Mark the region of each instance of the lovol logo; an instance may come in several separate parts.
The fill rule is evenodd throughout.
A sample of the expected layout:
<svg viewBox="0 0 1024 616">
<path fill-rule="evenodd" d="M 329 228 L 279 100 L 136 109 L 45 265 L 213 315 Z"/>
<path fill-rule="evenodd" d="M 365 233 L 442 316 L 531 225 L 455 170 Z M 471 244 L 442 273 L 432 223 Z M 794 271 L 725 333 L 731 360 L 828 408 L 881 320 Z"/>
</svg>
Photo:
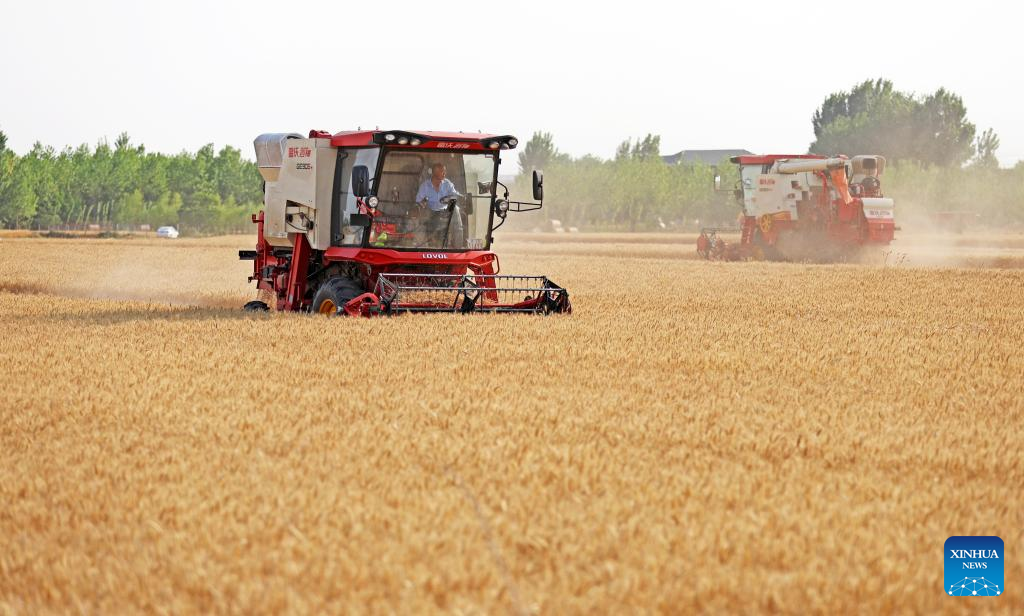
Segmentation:
<svg viewBox="0 0 1024 616">
<path fill-rule="evenodd" d="M 947 594 L 953 596 L 1000 596 L 1004 589 L 1004 544 L 1001 538 L 994 536 L 952 536 L 947 539 L 944 546 L 944 589 Z"/>
<path fill-rule="evenodd" d="M 444 253 L 422 253 L 422 258 L 427 259 L 448 259 L 448 255 Z"/>
</svg>

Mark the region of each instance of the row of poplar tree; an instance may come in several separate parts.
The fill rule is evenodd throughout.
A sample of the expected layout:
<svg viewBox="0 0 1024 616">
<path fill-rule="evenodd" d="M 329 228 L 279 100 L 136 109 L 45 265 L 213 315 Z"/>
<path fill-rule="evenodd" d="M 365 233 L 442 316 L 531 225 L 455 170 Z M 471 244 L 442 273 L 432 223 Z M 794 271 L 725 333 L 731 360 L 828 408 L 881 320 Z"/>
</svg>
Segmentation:
<svg viewBox="0 0 1024 616">
<path fill-rule="evenodd" d="M 166 154 L 148 153 L 122 133 L 111 147 L 107 142 L 59 151 L 37 144 L 22 157 L 6 148 L 6 138 L 0 132 L 0 226 L 36 228 L 93 225 L 104 227 L 177 225 L 186 233 L 249 231 L 249 214 L 259 209 L 262 199 L 260 178 L 255 165 L 234 148 L 205 146 L 194 153 Z M 884 193 L 895 198 L 901 213 L 969 212 L 990 225 L 1024 224 L 1024 162 L 1011 169 L 1000 168 L 995 155 L 1000 140 L 991 129 L 978 134 L 960 97 L 943 89 L 923 96 L 897 91 L 889 80 L 865 80 L 850 90 L 829 95 L 811 117 L 815 138 L 808 151 L 825 155 L 882 154 L 890 163 L 883 178 Z M 563 225 L 584 229 L 641 230 L 731 224 L 739 210 L 729 191 L 715 192 L 712 167 L 706 165 L 668 165 L 662 158 L 657 134 L 622 142 L 611 160 L 588 155 L 576 159 L 558 151 L 551 134 L 538 131 L 519 151 L 520 174 L 514 194 L 529 195 L 529 171 L 536 168 L 545 170 L 545 207 L 540 216 L 514 217 L 513 225 L 536 226 L 540 220 L 559 219 Z M 717 165 L 725 189 L 735 186 L 736 168 L 724 160 Z"/>
<path fill-rule="evenodd" d="M 239 149 L 226 146 L 217 151 L 211 143 L 193 153 L 183 152 L 175 155 L 147 152 L 143 146 L 132 144 L 127 134 L 121 134 L 112 145 L 102 141 L 94 147 L 83 145 L 58 151 L 37 142 L 23 157 L 8 149 L 6 136 L 0 131 L 0 227 L 47 229 L 95 225 L 109 229 L 169 225 L 180 226 L 184 231 L 212 233 L 250 230 L 249 214 L 257 210 L 262 200 L 260 177 L 254 163 L 243 158 Z"/>
<path fill-rule="evenodd" d="M 864 81 L 847 91 L 830 94 L 810 118 L 815 137 L 807 152 L 824 155 L 882 154 L 889 163 L 882 179 L 884 194 L 896 198 L 898 215 L 927 217 L 952 212 L 968 215 L 984 226 L 1024 225 L 1024 161 L 1011 169 L 1001 168 L 995 154 L 1000 140 L 992 129 L 979 132 L 968 119 L 966 107 L 959 96 L 942 88 L 926 96 L 897 91 L 891 82 L 880 79 Z M 667 165 L 660 156 L 660 138 L 653 134 L 621 144 L 612 160 L 586 156 L 575 159 L 559 151 L 550 133 L 535 133 L 520 150 L 519 161 L 522 170 L 543 169 L 546 175 L 544 216 L 581 229 L 642 230 L 727 225 L 733 224 L 740 210 L 730 191 L 737 179 L 736 167 L 724 159 L 717 164 L 724 191 L 714 192 L 711 165 Z M 517 194 L 528 194 L 528 181 L 522 176 L 517 184 Z M 537 223 L 515 218 L 511 224 L 528 227 Z M 742 148 L 746 144 L 723 144 Z"/>
</svg>

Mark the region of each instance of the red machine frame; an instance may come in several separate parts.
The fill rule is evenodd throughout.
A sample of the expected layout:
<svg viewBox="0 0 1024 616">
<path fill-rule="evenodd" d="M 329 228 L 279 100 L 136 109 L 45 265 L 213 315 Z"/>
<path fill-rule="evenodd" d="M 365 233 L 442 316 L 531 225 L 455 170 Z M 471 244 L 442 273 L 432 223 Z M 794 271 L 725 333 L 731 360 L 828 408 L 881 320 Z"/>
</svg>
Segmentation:
<svg viewBox="0 0 1024 616">
<path fill-rule="evenodd" d="M 337 308 L 337 314 L 366 316 L 411 311 L 441 311 L 468 312 L 479 310 L 494 312 L 572 312 L 567 291 L 542 276 L 501 276 L 498 256 L 490 250 L 396 249 L 368 246 L 333 246 L 321 251 L 313 250 L 305 233 L 293 233 L 291 248 L 274 247 L 264 237 L 265 214 L 263 210 L 251 217 L 257 227 L 256 251 L 239 251 L 239 258 L 253 261 L 253 273 L 248 280 L 257 282 L 258 289 L 274 298 L 275 308 L 280 311 L 309 311 L 313 302 L 311 283 L 323 282 L 328 274 L 318 278 L 317 271 L 341 275 L 358 283 L 365 291 Z M 390 149 L 443 149 L 492 152 L 496 149 L 509 149 L 517 144 L 513 137 L 478 134 L 390 131 L 360 131 L 331 134 L 310 130 L 310 138 L 331 138 L 331 146 L 358 147 L 370 145 L 385 145 Z M 395 282 L 388 276 L 418 281 L 412 289 L 430 288 L 454 293 L 459 302 L 450 308 L 443 308 L 434 303 L 400 301 L 383 293 L 381 289 L 395 289 Z M 509 202 L 507 191 L 504 199 L 506 211 L 529 211 L 540 207 L 540 203 Z M 417 136 L 418 145 L 401 145 L 384 140 L 394 134 Z M 368 214 L 372 224 L 374 213 L 364 197 L 357 197 L 358 212 Z M 495 200 L 493 193 L 488 221 L 488 239 L 494 230 Z M 534 198 L 542 199 L 541 181 L 543 176 L 534 172 Z M 516 301 L 499 303 L 507 292 L 530 293 Z M 509 280 L 520 283 L 528 279 L 532 286 L 525 288 L 502 286 Z M 247 309 L 266 310 L 266 304 L 258 301 L 247 304 Z M 493 147 L 500 139 L 501 147 Z M 438 279 L 444 286 L 436 287 Z"/>
<path fill-rule="evenodd" d="M 786 233 L 817 234 L 839 254 L 867 245 L 886 245 L 893 240 L 896 227 L 893 219 L 882 220 L 867 218 L 864 213 L 863 197 L 881 197 L 880 186 L 870 190 L 859 185 L 849 186 L 844 168 L 810 172 L 821 180 L 822 189 L 816 201 L 799 202 L 797 219 L 793 220 L 788 211 L 758 216 L 748 216 L 741 213 L 738 219 L 740 239 L 739 244 L 730 244 L 717 236 L 723 229 L 703 229 L 697 241 L 697 254 L 708 259 L 735 260 L 747 258 L 782 258 L 777 249 L 780 237 Z M 731 161 L 739 165 L 772 165 L 778 161 L 795 160 L 828 160 L 822 155 L 745 155 L 733 157 Z M 743 192 L 737 189 L 736 198 L 743 204 Z M 833 191 L 836 195 L 833 200 L 829 196 Z"/>
</svg>

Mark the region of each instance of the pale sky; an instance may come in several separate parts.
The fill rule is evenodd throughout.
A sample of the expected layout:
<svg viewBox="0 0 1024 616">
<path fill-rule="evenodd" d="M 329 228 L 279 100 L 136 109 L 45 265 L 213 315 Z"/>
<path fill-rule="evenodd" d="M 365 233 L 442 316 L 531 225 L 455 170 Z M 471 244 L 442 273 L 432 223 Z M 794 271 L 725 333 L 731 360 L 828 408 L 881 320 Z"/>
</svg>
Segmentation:
<svg viewBox="0 0 1024 616">
<path fill-rule="evenodd" d="M 827 94 L 879 75 L 893 80 L 898 89 L 925 94 L 943 86 L 961 95 L 978 130 L 994 127 L 1003 144 L 997 154 L 1004 167 L 1024 158 L 1022 8 L 1013 2 L 702 2 L 691 6 L 635 0 L 609 5 L 592 2 L 302 2 L 169 2 L 2 0 L 0 31 L 0 125 L 13 149 L 23 154 L 35 140 L 58 147 L 115 138 L 122 130 L 152 151 L 194 150 L 208 142 L 237 146 L 252 159 L 252 140 L 258 133 L 377 127 L 414 130 L 465 130 L 515 134 L 525 141 L 536 129 L 553 132 L 557 147 L 575 156 L 589 153 L 611 158 L 619 141 L 651 132 L 661 135 L 664 155 L 684 149 L 742 148 L 761 153 L 802 153 L 813 139 L 811 116 Z"/>
</svg>

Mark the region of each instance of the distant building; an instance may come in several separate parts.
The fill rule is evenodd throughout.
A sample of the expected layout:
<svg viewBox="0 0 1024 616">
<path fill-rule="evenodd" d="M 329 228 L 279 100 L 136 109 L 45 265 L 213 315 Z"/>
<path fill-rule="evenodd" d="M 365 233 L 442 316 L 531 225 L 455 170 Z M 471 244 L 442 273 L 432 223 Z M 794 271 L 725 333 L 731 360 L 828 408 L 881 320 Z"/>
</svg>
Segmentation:
<svg viewBox="0 0 1024 616">
<path fill-rule="evenodd" d="M 716 165 L 732 156 L 745 155 L 749 155 L 753 153 L 743 149 L 723 149 L 719 150 L 684 150 L 678 153 L 661 157 L 666 164 L 672 165 L 701 163 L 707 165 Z"/>
</svg>

